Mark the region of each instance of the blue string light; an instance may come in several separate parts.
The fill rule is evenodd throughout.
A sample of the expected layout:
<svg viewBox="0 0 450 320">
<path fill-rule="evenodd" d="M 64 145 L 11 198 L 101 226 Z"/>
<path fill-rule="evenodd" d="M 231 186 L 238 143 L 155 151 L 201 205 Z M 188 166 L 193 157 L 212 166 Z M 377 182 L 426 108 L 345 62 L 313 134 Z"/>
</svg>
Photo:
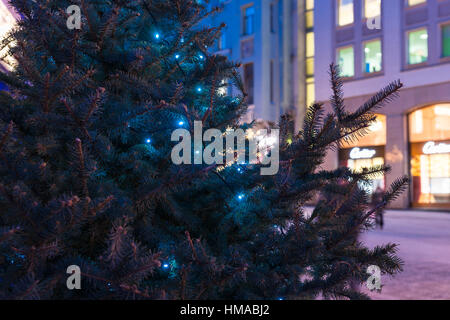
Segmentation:
<svg viewBox="0 0 450 320">
<path fill-rule="evenodd" d="M 159 33 L 155 33 L 154 35 L 155 39 L 159 39 L 160 38 L 160 34 Z"/>
<path fill-rule="evenodd" d="M 150 144 L 151 143 L 151 139 L 149 138 L 147 138 L 146 141 L 147 144 Z"/>
<path fill-rule="evenodd" d="M 237 196 L 237 197 L 239 201 L 242 201 L 245 197 L 246 196 L 242 193 Z"/>
<path fill-rule="evenodd" d="M 178 124 L 179 126 L 183 126 L 184 125 L 184 121 L 179 121 Z"/>
<path fill-rule="evenodd" d="M 202 91 L 202 87 L 198 86 L 196 89 L 197 92 L 201 93 Z"/>
</svg>

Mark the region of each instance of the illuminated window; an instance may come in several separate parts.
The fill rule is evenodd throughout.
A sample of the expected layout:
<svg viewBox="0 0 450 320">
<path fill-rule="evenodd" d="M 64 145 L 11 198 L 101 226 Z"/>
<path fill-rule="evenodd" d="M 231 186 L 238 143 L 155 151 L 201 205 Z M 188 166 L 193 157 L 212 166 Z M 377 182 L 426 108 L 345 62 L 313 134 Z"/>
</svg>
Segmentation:
<svg viewBox="0 0 450 320">
<path fill-rule="evenodd" d="M 450 24 L 449 24 L 441 27 L 442 41 L 442 57 L 450 57 Z"/>
<path fill-rule="evenodd" d="M 338 49 L 338 64 L 340 68 L 342 78 L 343 77 L 352 77 L 355 75 L 354 64 L 354 49 L 351 45 L 351 47 L 347 47 Z"/>
<path fill-rule="evenodd" d="M 428 33 L 427 29 L 419 29 L 421 30 L 412 31 L 408 33 L 408 63 L 412 65 L 413 64 L 417 64 L 426 62 L 428 58 Z"/>
<path fill-rule="evenodd" d="M 312 11 L 307 11 L 305 14 L 305 20 L 306 28 L 309 29 L 314 27 L 314 12 Z"/>
<path fill-rule="evenodd" d="M 450 139 L 450 103 L 448 104 L 440 104 L 420 109 L 414 112 L 409 115 L 410 142 L 425 142 L 429 141 Z"/>
<path fill-rule="evenodd" d="M 381 15 L 381 0 L 365 0 L 364 3 L 364 17 L 367 18 L 371 18 L 376 17 Z"/>
<path fill-rule="evenodd" d="M 367 73 L 379 72 L 382 68 L 382 58 L 381 41 L 380 39 L 364 43 L 364 71 Z"/>
<path fill-rule="evenodd" d="M 306 45 L 305 52 L 306 60 L 305 58 L 306 87 L 306 96 L 305 101 L 308 106 L 312 104 L 315 100 L 314 66 L 315 42 L 314 34 L 313 30 L 314 26 L 314 0 L 306 0 L 305 5 L 305 22 L 306 32 L 305 41 Z"/>
<path fill-rule="evenodd" d="M 339 26 L 343 26 L 351 24 L 354 22 L 354 7 L 353 0 L 338 0 L 338 24 Z"/>
<path fill-rule="evenodd" d="M 419 4 L 426 3 L 426 0 L 408 0 L 408 6 L 414 6 Z"/>
<path fill-rule="evenodd" d="M 409 133 L 411 156 L 410 164 L 411 168 L 413 202 L 415 205 L 436 206 L 448 206 L 450 203 L 450 103 L 448 104 L 439 104 L 423 108 L 413 112 L 409 116 Z"/>
<path fill-rule="evenodd" d="M 308 32 L 306 35 L 306 55 L 307 57 L 311 57 L 314 56 L 315 45 L 314 40 L 314 32 Z"/>
<path fill-rule="evenodd" d="M 309 78 L 305 81 L 307 82 L 306 87 L 306 103 L 309 107 L 315 100 L 315 89 L 314 78 Z"/>
<path fill-rule="evenodd" d="M 306 75 L 309 76 L 313 76 L 314 74 L 314 58 L 307 58 L 306 61 Z"/>
</svg>

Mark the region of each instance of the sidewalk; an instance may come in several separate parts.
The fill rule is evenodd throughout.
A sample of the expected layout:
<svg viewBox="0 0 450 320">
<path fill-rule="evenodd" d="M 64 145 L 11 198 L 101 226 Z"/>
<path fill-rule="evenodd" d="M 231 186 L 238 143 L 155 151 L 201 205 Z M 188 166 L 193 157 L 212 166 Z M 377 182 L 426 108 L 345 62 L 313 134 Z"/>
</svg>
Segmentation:
<svg viewBox="0 0 450 320">
<path fill-rule="evenodd" d="M 373 299 L 450 299 L 450 213 L 431 212 L 410 210 L 394 211 L 388 210 L 385 215 L 385 225 L 384 230 L 375 230 L 362 236 L 361 240 L 365 242 L 371 248 L 377 245 L 391 242 L 399 244 L 399 256 L 405 261 L 404 271 L 393 278 L 386 277 L 382 279 L 383 290 L 381 294 L 369 293 Z"/>
</svg>

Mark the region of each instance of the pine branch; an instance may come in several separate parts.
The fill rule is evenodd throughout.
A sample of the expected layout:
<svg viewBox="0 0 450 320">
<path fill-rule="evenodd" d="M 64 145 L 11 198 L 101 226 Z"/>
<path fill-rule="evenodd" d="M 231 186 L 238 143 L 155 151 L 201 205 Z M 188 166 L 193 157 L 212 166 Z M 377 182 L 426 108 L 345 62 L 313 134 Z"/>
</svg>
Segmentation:
<svg viewBox="0 0 450 320">
<path fill-rule="evenodd" d="M 342 91 L 343 84 L 342 79 L 339 74 L 340 70 L 339 66 L 334 64 L 330 64 L 330 70 L 329 72 L 331 80 L 331 86 L 333 93 L 332 97 L 330 99 L 331 105 L 339 121 L 342 122 L 346 115 L 343 94 L 343 89 Z"/>
<path fill-rule="evenodd" d="M 361 106 L 358 109 L 355 113 L 348 115 L 347 120 L 354 120 L 359 118 L 368 113 L 376 110 L 395 100 L 398 96 L 398 92 L 404 85 L 398 80 L 393 82 L 392 82 L 373 96 L 366 102 Z"/>
</svg>

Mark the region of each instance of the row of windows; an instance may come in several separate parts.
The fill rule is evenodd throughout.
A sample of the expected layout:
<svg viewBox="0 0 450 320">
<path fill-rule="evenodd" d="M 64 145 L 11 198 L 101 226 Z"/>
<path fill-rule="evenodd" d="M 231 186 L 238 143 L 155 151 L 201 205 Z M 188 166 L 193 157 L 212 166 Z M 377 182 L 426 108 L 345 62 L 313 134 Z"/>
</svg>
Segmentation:
<svg viewBox="0 0 450 320">
<path fill-rule="evenodd" d="M 306 36 L 305 42 L 306 44 L 305 53 L 306 61 L 305 59 L 306 77 L 306 105 L 310 105 L 314 102 L 315 98 L 315 90 L 314 67 L 314 56 L 315 50 L 314 29 L 314 0 L 306 0 L 305 5 L 305 18 Z"/>
<path fill-rule="evenodd" d="M 408 65 L 415 65 L 428 62 L 428 30 L 425 28 L 407 32 L 407 61 Z M 368 41 L 363 44 L 363 72 L 367 74 L 379 72 L 382 70 L 383 57 L 382 44 L 381 39 L 377 39 Z M 344 77 L 353 77 L 355 74 L 354 46 L 348 46 L 337 49 L 337 60 L 341 70 L 341 75 Z M 441 58 L 446 58 L 450 57 L 450 24 L 441 25 Z"/>
<path fill-rule="evenodd" d="M 338 7 L 337 14 L 338 14 L 337 21 L 338 26 L 345 26 L 354 23 L 354 0 L 338 0 Z M 373 18 L 381 15 L 381 0 L 363 0 L 363 17 L 367 19 L 368 18 Z M 408 0 L 405 2 L 408 7 L 410 7 L 426 3 L 427 0 Z"/>
</svg>

